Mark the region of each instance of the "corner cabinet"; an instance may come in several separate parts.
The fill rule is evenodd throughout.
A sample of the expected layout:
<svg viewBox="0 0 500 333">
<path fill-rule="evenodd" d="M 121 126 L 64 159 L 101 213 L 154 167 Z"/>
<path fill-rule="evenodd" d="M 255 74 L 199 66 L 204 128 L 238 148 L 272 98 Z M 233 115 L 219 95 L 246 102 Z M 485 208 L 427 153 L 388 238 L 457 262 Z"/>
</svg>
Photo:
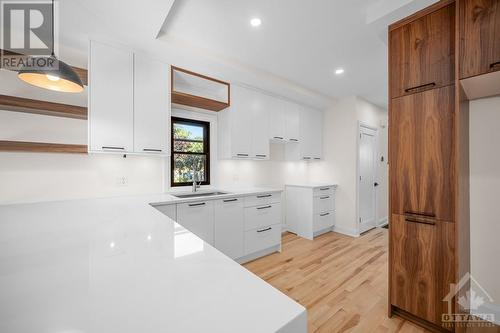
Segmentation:
<svg viewBox="0 0 500 333">
<path fill-rule="evenodd" d="M 89 86 L 89 152 L 105 152 L 141 154 L 149 155 L 153 154 L 169 156 L 170 108 L 169 65 L 135 54 L 128 50 L 93 41 L 90 42 Z"/>
</svg>

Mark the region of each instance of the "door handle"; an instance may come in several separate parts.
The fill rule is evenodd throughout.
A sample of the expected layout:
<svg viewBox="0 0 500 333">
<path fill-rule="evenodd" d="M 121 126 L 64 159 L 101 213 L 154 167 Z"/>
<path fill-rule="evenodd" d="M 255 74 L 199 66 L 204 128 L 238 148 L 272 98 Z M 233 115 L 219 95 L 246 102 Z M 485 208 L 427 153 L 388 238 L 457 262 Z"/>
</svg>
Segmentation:
<svg viewBox="0 0 500 333">
<path fill-rule="evenodd" d="M 375 187 L 379 186 L 379 183 L 375 182 L 374 184 L 374 188 Z"/>
<path fill-rule="evenodd" d="M 413 87 L 405 89 L 405 92 L 411 92 L 417 90 L 426 88 L 430 88 L 436 86 L 436 83 L 434 82 L 430 82 L 432 83 L 429 83 Z"/>
</svg>

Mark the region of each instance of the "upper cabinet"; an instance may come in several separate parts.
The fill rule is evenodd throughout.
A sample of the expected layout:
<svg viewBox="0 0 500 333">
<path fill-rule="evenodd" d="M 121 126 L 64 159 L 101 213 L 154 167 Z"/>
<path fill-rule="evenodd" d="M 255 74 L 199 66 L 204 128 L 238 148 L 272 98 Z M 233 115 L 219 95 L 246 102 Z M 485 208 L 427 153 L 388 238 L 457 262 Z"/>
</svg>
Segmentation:
<svg viewBox="0 0 500 333">
<path fill-rule="evenodd" d="M 168 92 L 169 84 L 169 76 L 170 66 L 161 62 L 152 60 L 136 54 L 134 58 L 134 151 L 145 153 L 156 153 L 169 155 L 170 125 L 170 100 Z"/>
<path fill-rule="evenodd" d="M 394 26 L 389 36 L 390 49 L 389 53 L 390 69 L 390 93 L 392 98 L 423 91 L 429 89 L 450 85 L 454 83 L 454 56 L 455 46 L 454 42 L 455 18 L 455 4 L 451 3 L 429 14 L 403 24 Z"/>
<path fill-rule="evenodd" d="M 299 112 L 299 144 L 291 144 L 286 146 L 286 152 L 287 160 L 301 160 L 308 161 L 321 160 L 323 157 L 322 145 L 323 147 L 323 112 L 318 110 L 304 107 L 300 107 Z"/>
<path fill-rule="evenodd" d="M 90 69 L 89 74 L 90 80 L 89 107 L 89 152 L 111 152 L 145 154 L 169 155 L 169 126 L 170 112 L 169 65 L 146 58 L 123 49 L 92 41 L 90 47 Z"/>
<path fill-rule="evenodd" d="M 460 2 L 460 27 L 459 31 L 460 35 L 460 79 L 500 70 L 500 0 L 464 0 Z"/>
<path fill-rule="evenodd" d="M 290 142 L 294 143 L 299 142 L 300 138 L 299 127 L 299 113 L 300 107 L 295 103 L 282 99 L 270 96 L 267 96 L 267 102 L 269 106 L 270 122 L 269 138 L 275 142 L 280 142 L 285 143 Z"/>
<path fill-rule="evenodd" d="M 90 45 L 89 84 L 89 151 L 105 151 L 128 152 L 133 151 L 133 94 L 134 90 L 133 53 L 128 51 L 92 41 Z"/>
</svg>

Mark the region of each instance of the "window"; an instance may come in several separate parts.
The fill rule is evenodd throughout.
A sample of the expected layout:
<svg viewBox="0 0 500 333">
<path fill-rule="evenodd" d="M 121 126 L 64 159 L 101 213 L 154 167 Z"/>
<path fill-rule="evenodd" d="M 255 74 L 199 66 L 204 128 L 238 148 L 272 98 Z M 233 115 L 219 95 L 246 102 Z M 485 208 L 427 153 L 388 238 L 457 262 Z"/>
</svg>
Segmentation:
<svg viewBox="0 0 500 333">
<path fill-rule="evenodd" d="M 206 122 L 182 118 L 172 117 L 172 133 L 171 180 L 171 187 L 191 185 L 194 179 L 202 185 L 210 185 L 210 153 L 209 149 L 210 145 L 209 139 L 210 127 L 210 123 Z"/>
</svg>

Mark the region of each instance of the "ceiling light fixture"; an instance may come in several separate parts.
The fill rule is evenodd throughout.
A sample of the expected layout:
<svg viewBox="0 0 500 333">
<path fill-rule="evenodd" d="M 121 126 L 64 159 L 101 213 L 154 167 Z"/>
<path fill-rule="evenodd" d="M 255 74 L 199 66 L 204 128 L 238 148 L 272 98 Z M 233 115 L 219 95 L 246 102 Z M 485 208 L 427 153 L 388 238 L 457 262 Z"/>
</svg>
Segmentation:
<svg viewBox="0 0 500 333">
<path fill-rule="evenodd" d="M 335 70 L 335 74 L 338 75 L 340 75 L 344 73 L 344 69 L 343 68 L 339 68 Z"/>
<path fill-rule="evenodd" d="M 39 87 L 55 91 L 76 93 L 83 91 L 83 84 L 80 78 L 75 72 L 72 67 L 57 59 L 54 52 L 55 36 L 54 25 L 55 17 L 54 0 L 52 0 L 52 56 L 32 57 L 29 63 L 34 64 L 46 64 L 41 67 L 25 66 L 18 71 L 18 78 L 27 83 Z"/>
<path fill-rule="evenodd" d="M 250 21 L 250 23 L 253 27 L 257 27 L 261 25 L 262 22 L 260 18 L 252 18 Z"/>
</svg>

